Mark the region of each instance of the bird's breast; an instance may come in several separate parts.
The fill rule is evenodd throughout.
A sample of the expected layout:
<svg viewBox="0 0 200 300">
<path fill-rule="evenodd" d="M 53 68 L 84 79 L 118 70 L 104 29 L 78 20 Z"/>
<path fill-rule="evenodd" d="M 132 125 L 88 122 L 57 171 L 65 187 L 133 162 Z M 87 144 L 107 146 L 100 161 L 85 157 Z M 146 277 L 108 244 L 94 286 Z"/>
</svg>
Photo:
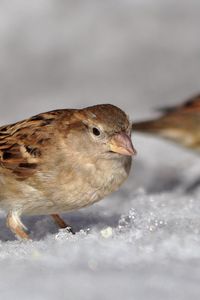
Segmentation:
<svg viewBox="0 0 200 300">
<path fill-rule="evenodd" d="M 75 166 L 70 172 L 63 167 L 61 172 L 53 174 L 48 178 L 46 188 L 46 198 L 53 203 L 52 207 L 45 208 L 44 203 L 44 212 L 41 211 L 41 205 L 40 208 L 40 213 L 52 213 L 56 212 L 59 213 L 76 209 L 90 205 L 100 200 L 109 194 L 118 189 L 128 176 L 131 164 L 131 158 L 127 157 L 123 157 L 123 159 L 105 160 L 99 160 L 95 163 L 86 163 L 82 165 Z M 45 209 L 49 211 L 45 212 Z"/>
<path fill-rule="evenodd" d="M 81 208 L 92 204 L 100 200 L 109 194 L 118 189 L 121 184 L 125 181 L 129 174 L 131 163 L 131 157 L 122 157 L 122 159 L 108 159 L 110 160 L 100 159 L 94 163 L 87 163 L 74 165 L 70 168 L 65 166 L 58 166 L 48 171 L 39 172 L 34 180 L 24 181 L 17 185 L 19 191 L 8 197 L 13 199 L 11 203 L 7 200 L 5 202 L 9 209 L 15 206 L 20 207 L 21 212 L 24 214 L 35 215 L 44 214 L 61 213 Z"/>
</svg>

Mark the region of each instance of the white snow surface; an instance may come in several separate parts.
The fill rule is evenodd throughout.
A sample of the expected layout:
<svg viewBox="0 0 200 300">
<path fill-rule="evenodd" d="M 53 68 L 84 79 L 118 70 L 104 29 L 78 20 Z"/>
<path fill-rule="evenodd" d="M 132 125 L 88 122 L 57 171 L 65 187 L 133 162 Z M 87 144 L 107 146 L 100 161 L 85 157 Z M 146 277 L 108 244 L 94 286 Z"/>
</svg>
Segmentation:
<svg viewBox="0 0 200 300">
<path fill-rule="evenodd" d="M 122 299 L 194 299 L 199 299 L 200 253 L 200 206 L 198 185 L 195 189 L 194 183 L 198 178 L 199 158 L 164 142 L 151 139 L 136 138 L 138 146 L 145 143 L 147 148 L 135 162 L 132 172 L 127 182 L 119 191 L 93 207 L 69 214 L 63 217 L 76 227 L 77 232 L 74 236 L 63 230 L 58 230 L 49 217 L 24 218 L 24 222 L 32 231 L 32 241 L 14 241 L 3 223 L 5 219 L 1 219 L 0 266 L 0 292 L 2 299 Z M 170 160 L 170 164 L 162 159 L 163 151 L 172 155 L 165 154 L 165 158 Z M 151 149 L 151 153 L 155 153 L 150 155 L 148 149 Z M 155 152 L 160 152 L 159 156 Z"/>
<path fill-rule="evenodd" d="M 0 220 L 0 299 L 41 300 L 72 300 L 105 300 L 109 299 L 120 300 L 200 300 L 200 200 L 199 171 L 200 163 L 198 155 L 168 142 L 151 137 L 133 134 L 133 142 L 138 152 L 128 180 L 119 190 L 94 206 L 67 214 L 62 217 L 75 228 L 77 233 L 73 236 L 65 230 L 59 230 L 49 216 L 24 217 L 23 221 L 31 231 L 32 241 L 17 241 L 6 227 L 3 211 Z M 0 124 L 12 122 L 40 112 L 63 107 L 80 107 L 97 103 L 108 102 L 118 105 L 128 112 L 133 120 L 148 116 L 153 116 L 152 107 L 174 104 L 191 95 L 199 92 L 200 82 L 200 2 L 195 0 L 188 1 L 158 0 L 91 0 L 63 1 L 37 0 L 33 1 L 20 0 L 16 1 L 0 1 Z"/>
</svg>

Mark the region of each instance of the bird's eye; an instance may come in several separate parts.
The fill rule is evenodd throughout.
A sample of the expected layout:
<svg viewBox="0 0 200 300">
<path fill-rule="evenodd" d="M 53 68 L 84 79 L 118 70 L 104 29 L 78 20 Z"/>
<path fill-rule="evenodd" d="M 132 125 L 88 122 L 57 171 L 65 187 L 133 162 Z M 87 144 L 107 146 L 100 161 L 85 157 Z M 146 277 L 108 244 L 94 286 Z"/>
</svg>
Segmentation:
<svg viewBox="0 0 200 300">
<path fill-rule="evenodd" d="M 101 133 L 99 129 L 95 127 L 92 128 L 92 133 L 96 136 L 100 136 Z"/>
</svg>

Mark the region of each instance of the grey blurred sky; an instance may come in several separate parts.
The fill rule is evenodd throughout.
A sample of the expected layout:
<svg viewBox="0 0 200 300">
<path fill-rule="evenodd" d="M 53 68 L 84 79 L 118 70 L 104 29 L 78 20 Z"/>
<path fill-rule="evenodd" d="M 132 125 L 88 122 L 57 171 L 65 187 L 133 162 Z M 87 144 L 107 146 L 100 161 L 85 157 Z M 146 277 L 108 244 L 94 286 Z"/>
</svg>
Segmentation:
<svg viewBox="0 0 200 300">
<path fill-rule="evenodd" d="M 79 107 L 106 102 L 114 103 L 124 109 L 135 119 L 149 115 L 153 107 L 180 102 L 189 96 L 199 92 L 200 84 L 200 1 L 190 0 L 89 0 L 62 0 L 7 1 L 0 1 L 0 124 L 9 123 L 34 114 L 56 108 Z"/>
</svg>

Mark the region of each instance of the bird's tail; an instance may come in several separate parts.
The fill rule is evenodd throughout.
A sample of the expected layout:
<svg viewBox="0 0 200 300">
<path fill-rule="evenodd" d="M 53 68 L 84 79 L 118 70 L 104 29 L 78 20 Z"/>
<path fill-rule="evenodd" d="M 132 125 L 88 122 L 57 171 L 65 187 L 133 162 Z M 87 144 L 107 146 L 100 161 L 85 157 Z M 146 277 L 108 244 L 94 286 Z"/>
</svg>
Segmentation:
<svg viewBox="0 0 200 300">
<path fill-rule="evenodd" d="M 133 123 L 132 128 L 133 131 L 135 131 L 152 134 L 158 134 L 163 132 L 167 127 L 168 129 L 169 124 L 166 123 L 169 123 L 165 121 L 160 118 L 158 119 L 150 120 Z"/>
</svg>

